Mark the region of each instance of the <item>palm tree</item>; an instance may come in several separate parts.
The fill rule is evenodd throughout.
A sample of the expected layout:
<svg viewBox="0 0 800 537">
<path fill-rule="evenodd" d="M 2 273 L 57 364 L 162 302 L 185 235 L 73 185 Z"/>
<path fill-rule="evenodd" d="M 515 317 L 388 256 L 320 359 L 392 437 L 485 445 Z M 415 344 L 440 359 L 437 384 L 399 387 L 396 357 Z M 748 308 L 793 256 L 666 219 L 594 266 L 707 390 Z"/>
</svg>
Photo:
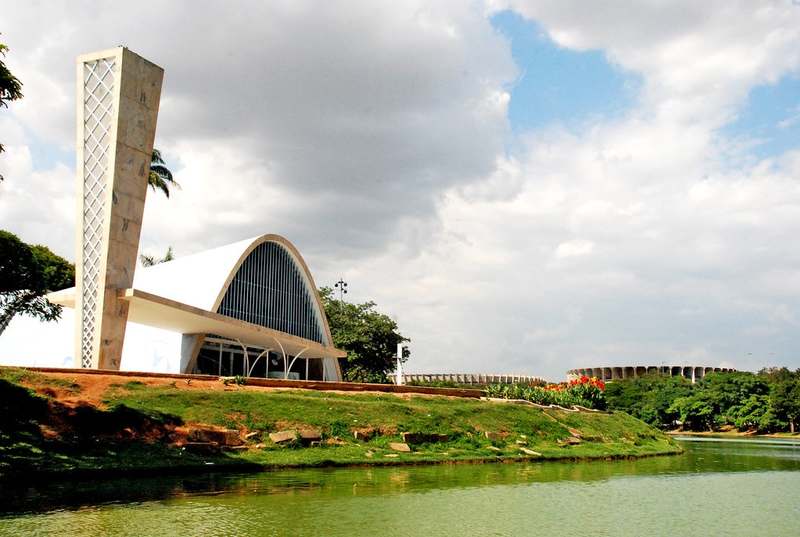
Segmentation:
<svg viewBox="0 0 800 537">
<path fill-rule="evenodd" d="M 152 152 L 150 170 L 148 178 L 148 185 L 154 190 L 161 190 L 168 199 L 170 195 L 170 187 L 181 187 L 174 179 L 171 171 L 167 168 L 159 150 L 154 148 Z M 160 259 L 152 255 L 140 254 L 140 260 L 143 266 L 147 267 L 173 260 L 174 256 L 172 247 L 170 246 L 167 251 L 165 256 Z"/>
<path fill-rule="evenodd" d="M 150 169 L 148 180 L 149 186 L 154 190 L 161 190 L 168 199 L 170 195 L 170 187 L 175 187 L 180 188 L 180 185 L 174 179 L 171 171 L 167 168 L 159 150 L 154 148 L 152 153 Z"/>
<path fill-rule="evenodd" d="M 153 266 L 162 263 L 174 260 L 175 258 L 172 246 L 169 246 L 165 256 L 159 259 L 152 255 L 141 254 L 140 259 L 142 266 L 147 267 Z"/>
</svg>

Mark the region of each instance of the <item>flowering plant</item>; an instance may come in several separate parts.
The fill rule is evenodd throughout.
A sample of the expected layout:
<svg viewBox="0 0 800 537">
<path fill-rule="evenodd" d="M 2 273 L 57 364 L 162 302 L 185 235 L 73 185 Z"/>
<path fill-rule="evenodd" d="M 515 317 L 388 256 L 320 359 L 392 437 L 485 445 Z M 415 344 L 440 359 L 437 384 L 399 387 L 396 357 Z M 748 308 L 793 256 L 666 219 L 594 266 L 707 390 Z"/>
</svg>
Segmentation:
<svg viewBox="0 0 800 537">
<path fill-rule="evenodd" d="M 508 399 L 524 399 L 538 404 L 547 405 L 553 404 L 566 407 L 570 407 L 574 405 L 579 405 L 595 409 L 604 409 L 606 405 L 604 395 L 605 385 L 603 381 L 594 377 L 583 376 L 565 383 L 551 384 L 543 386 L 529 386 L 518 384 L 505 385 L 497 384 L 488 386 L 486 391 L 487 396 Z"/>
</svg>

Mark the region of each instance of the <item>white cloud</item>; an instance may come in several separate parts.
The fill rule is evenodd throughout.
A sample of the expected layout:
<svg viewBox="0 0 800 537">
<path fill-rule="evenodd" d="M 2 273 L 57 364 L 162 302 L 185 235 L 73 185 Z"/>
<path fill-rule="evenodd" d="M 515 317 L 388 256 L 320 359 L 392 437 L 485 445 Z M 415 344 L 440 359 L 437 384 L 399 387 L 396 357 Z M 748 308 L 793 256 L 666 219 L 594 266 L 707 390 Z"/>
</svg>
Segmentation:
<svg viewBox="0 0 800 537">
<path fill-rule="evenodd" d="M 793 109 L 789 116 L 778 122 L 776 126 L 781 129 L 787 129 L 792 127 L 800 123 L 800 106 Z"/>
<path fill-rule="evenodd" d="M 88 34 L 78 16 L 91 5 L 58 4 L 46 12 L 16 9 L 6 37 L 13 48 L 8 61 L 26 83 L 26 110 L 14 105 L 14 147 L 1 160 L 8 180 L 0 188 L 0 215 L 13 214 L 11 227 L 29 240 L 47 240 L 48 225 L 71 238 L 71 171 L 61 166 L 42 173 L 31 165 L 28 131 L 55 144 L 72 137 L 70 112 L 35 113 L 46 92 L 69 103 L 75 54 L 121 41 L 165 66 L 167 74 L 158 139 L 185 188 L 168 201 L 152 195 L 146 210 L 144 248 L 155 253 L 172 243 L 179 255 L 262 232 L 283 232 L 305 252 L 319 283 L 348 278 L 353 300 L 375 298 L 413 339 L 411 370 L 518 372 L 559 378 L 570 366 L 693 361 L 748 369 L 779 362 L 798 367 L 797 323 L 800 318 L 800 255 L 792 247 L 800 231 L 800 149 L 762 161 L 749 153 L 754 140 L 724 139 L 718 128 L 735 118 L 751 88 L 799 71 L 800 9 L 788 2 L 611 2 L 592 10 L 575 1 L 512 2 L 563 48 L 602 50 L 610 61 L 643 77 L 642 93 L 623 118 L 585 123 L 577 132 L 546 126 L 507 142 L 508 83 L 516 77 L 508 46 L 474 5 L 389 4 L 336 6 L 290 3 L 219 11 L 197 12 L 187 21 L 181 4 L 162 6 L 156 19 L 145 4 L 130 16 L 149 24 L 120 23 L 111 4 L 101 7 L 92 21 L 101 33 Z M 28 30 L 36 27 L 51 28 L 58 41 Z"/>
<path fill-rule="evenodd" d="M 312 2 L 254 3 L 196 9 L 194 2 L 142 2 L 127 7 L 123 18 L 116 3 L 56 2 L 45 9 L 33 3 L 7 11 L 3 37 L 12 49 L 6 62 L 24 83 L 25 98 L 11 107 L 15 119 L 42 142 L 69 148 L 73 143 L 75 55 L 122 43 L 166 68 L 157 142 L 185 188 L 168 203 L 152 203 L 143 229 L 150 248 L 163 248 L 170 243 L 183 252 L 271 230 L 283 232 L 315 251 L 363 255 L 379 247 L 405 217 L 433 223 L 435 203 L 445 187 L 471 182 L 491 173 L 506 136 L 508 94 L 502 89 L 516 74 L 506 41 L 493 30 L 481 12 L 461 3 L 439 4 L 412 1 L 378 5 L 370 2 L 342 5 Z M 321 227 L 331 231 L 321 238 Z"/>
<path fill-rule="evenodd" d="M 555 257 L 558 259 L 562 259 L 572 257 L 585 256 L 591 254 L 594 249 L 594 243 L 590 241 L 577 239 L 560 243 L 555 250 Z"/>
</svg>

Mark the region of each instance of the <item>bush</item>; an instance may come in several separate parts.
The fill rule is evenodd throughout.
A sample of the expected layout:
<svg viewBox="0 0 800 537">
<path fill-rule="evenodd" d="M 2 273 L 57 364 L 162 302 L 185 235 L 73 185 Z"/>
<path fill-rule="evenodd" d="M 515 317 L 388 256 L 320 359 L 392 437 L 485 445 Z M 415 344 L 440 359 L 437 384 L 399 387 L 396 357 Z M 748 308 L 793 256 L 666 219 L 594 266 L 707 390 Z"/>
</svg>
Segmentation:
<svg viewBox="0 0 800 537">
<path fill-rule="evenodd" d="M 488 386 L 485 393 L 489 397 L 507 399 L 521 399 L 543 405 L 557 405 L 568 408 L 574 405 L 578 405 L 594 409 L 605 409 L 606 405 L 604 393 L 605 385 L 602 380 L 592 377 L 583 376 L 579 379 L 575 379 L 566 383 L 554 384 L 543 386 L 531 386 L 519 384 L 496 384 Z"/>
</svg>

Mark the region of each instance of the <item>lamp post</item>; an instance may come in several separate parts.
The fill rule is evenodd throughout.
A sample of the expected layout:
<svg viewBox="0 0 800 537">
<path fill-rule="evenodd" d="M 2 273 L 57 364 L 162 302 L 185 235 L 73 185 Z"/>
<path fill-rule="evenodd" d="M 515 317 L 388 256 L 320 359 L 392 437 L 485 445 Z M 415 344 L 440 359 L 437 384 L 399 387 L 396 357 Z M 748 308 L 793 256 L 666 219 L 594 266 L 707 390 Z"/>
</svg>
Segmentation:
<svg viewBox="0 0 800 537">
<path fill-rule="evenodd" d="M 404 384 L 403 380 L 402 363 L 401 359 L 403 352 L 403 346 L 401 341 L 397 346 L 396 361 L 396 369 L 395 373 L 396 377 L 395 380 L 395 384 L 399 386 Z"/>
<path fill-rule="evenodd" d="M 341 276 L 339 281 L 335 283 L 335 287 L 338 291 L 340 296 L 339 297 L 340 301 L 343 301 L 343 295 L 348 293 L 347 288 L 348 284 L 344 281 L 342 277 Z"/>
</svg>

